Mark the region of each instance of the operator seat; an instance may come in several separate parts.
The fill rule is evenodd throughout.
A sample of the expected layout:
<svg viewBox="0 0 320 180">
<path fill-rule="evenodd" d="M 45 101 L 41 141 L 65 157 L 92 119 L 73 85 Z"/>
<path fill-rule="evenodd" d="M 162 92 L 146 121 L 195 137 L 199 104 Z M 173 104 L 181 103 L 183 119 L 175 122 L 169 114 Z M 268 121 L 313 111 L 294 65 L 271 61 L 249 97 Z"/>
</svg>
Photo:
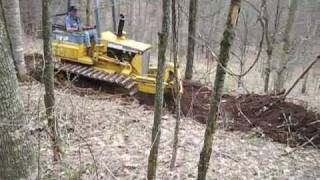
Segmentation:
<svg viewBox="0 0 320 180">
<path fill-rule="evenodd" d="M 84 44 L 85 42 L 85 36 L 84 32 L 70 32 L 66 31 L 66 27 L 64 25 L 54 24 L 53 27 L 53 40 L 63 42 L 67 42 L 79 44 Z"/>
</svg>

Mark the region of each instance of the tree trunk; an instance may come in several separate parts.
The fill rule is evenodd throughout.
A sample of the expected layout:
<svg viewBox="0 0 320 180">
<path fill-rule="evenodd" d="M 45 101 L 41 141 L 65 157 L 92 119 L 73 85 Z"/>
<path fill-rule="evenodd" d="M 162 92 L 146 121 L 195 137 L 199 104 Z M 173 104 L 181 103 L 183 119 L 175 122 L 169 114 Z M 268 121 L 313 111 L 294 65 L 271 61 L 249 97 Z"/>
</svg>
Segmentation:
<svg viewBox="0 0 320 180">
<path fill-rule="evenodd" d="M 116 8 L 115 0 L 111 0 L 112 10 L 112 14 L 113 26 L 113 30 L 115 34 L 117 31 L 117 19 L 116 15 L 117 17 Z"/>
<path fill-rule="evenodd" d="M 244 68 L 245 67 L 246 55 L 248 43 L 248 38 L 249 28 L 248 21 L 249 15 L 247 12 L 244 16 L 243 14 L 243 38 L 242 40 L 240 50 L 241 48 L 240 65 L 240 74 L 243 74 Z M 241 88 L 242 84 L 242 76 L 239 76 L 238 79 L 238 88 Z"/>
<path fill-rule="evenodd" d="M 134 38 L 134 33 L 133 28 L 134 22 L 133 24 L 134 18 L 134 4 L 136 4 L 132 1 L 131 1 L 127 4 L 128 8 L 127 6 L 128 10 L 128 16 L 129 14 L 128 21 L 128 31 L 131 38 Z"/>
<path fill-rule="evenodd" d="M 265 67 L 264 82 L 264 92 L 267 93 L 268 93 L 269 89 L 270 79 L 271 69 L 272 55 L 273 51 L 272 49 L 268 49 L 267 52 L 267 58 Z"/>
<path fill-rule="evenodd" d="M 52 0 L 43 0 L 42 19 L 43 17 L 43 38 L 44 58 L 45 62 L 44 75 L 44 80 L 45 90 L 44 101 L 46 109 L 46 113 L 48 121 L 48 126 L 50 130 L 50 136 L 52 140 L 53 146 L 53 157 L 54 161 L 60 160 L 60 153 L 61 153 L 60 149 L 59 144 L 58 125 L 54 115 L 54 107 L 55 103 L 54 90 L 54 66 L 53 61 L 52 44 L 51 40 L 52 32 L 52 27 L 51 10 Z"/>
<path fill-rule="evenodd" d="M 289 9 L 289 13 L 283 39 L 281 44 L 282 48 L 281 57 L 277 70 L 275 79 L 274 84 L 274 91 L 277 93 L 281 92 L 284 88 L 285 80 L 285 75 L 288 61 L 289 61 L 290 41 L 290 36 L 294 23 L 295 19 L 295 15 L 298 5 L 298 0 L 291 0 L 290 6 Z"/>
<path fill-rule="evenodd" d="M 176 4 L 176 0 L 172 0 L 171 8 L 172 18 L 172 37 L 173 43 L 172 41 L 173 51 L 173 55 L 175 78 L 176 100 L 175 98 L 176 112 L 176 123 L 174 133 L 173 148 L 171 161 L 170 166 L 171 171 L 175 166 L 176 159 L 178 146 L 179 140 L 179 131 L 181 116 L 181 98 L 182 94 L 181 92 L 180 81 L 178 77 L 180 76 L 178 70 L 178 40 L 177 21 Z"/>
<path fill-rule="evenodd" d="M 67 0 L 67 13 L 68 11 L 71 6 L 71 0 Z"/>
<path fill-rule="evenodd" d="M 14 68 L 13 60 L 9 50 L 9 41 L 4 23 L 4 17 L 0 15 L 0 65 L 0 141 L 0 179 L 6 180 L 7 179 L 28 179 L 32 171 L 34 159 L 32 149 L 32 143 L 29 137 L 29 131 L 27 123 L 28 123 L 24 116 L 23 104 L 20 95 L 19 97 L 18 83 Z"/>
<path fill-rule="evenodd" d="M 189 21 L 188 40 L 187 59 L 187 61 L 185 73 L 185 79 L 187 80 L 191 80 L 193 75 L 193 65 L 195 48 L 196 40 L 196 23 L 198 0 L 190 0 L 189 13 Z"/>
<path fill-rule="evenodd" d="M 316 59 L 311 62 L 306 68 L 299 76 L 294 82 L 291 86 L 285 93 L 282 97 L 284 100 L 287 97 L 296 86 L 303 77 L 305 77 L 305 76 L 318 61 L 320 61 L 320 55 L 316 57 Z"/>
<path fill-rule="evenodd" d="M 234 31 L 235 27 L 237 23 L 240 11 L 241 5 L 241 0 L 231 0 L 230 8 L 225 30 L 224 32 L 222 41 L 220 45 L 220 49 L 219 60 L 222 66 L 217 65 L 216 77 L 215 78 L 214 89 L 211 100 L 211 105 L 208 117 L 207 125 L 205 133 L 203 148 L 202 149 L 198 166 L 198 175 L 197 180 L 205 180 L 209 164 L 212 151 L 213 139 L 213 134 L 215 133 L 216 125 L 216 121 L 218 117 L 218 109 L 221 98 L 225 80 L 225 76 L 226 72 L 224 70 L 228 63 L 229 59 L 229 53 L 235 36 Z"/>
<path fill-rule="evenodd" d="M 280 4 L 280 0 L 277 0 L 276 15 L 275 13 L 274 24 L 274 29 L 272 33 L 270 31 L 269 14 L 267 6 L 267 0 L 262 0 L 261 10 L 262 8 L 263 10 L 263 15 L 265 34 L 267 49 L 266 48 L 267 58 L 264 71 L 264 92 L 267 93 L 269 92 L 270 81 L 271 73 L 271 69 L 273 53 L 274 48 L 276 40 L 276 34 L 278 33 L 279 27 L 280 18 L 281 12 L 280 14 L 281 9 Z"/>
<path fill-rule="evenodd" d="M 86 0 L 86 25 L 89 25 L 87 26 L 91 25 L 91 1 L 90 0 Z"/>
<path fill-rule="evenodd" d="M 304 78 L 301 91 L 302 94 L 306 94 L 307 92 L 307 86 L 308 82 L 307 84 L 309 77 L 309 73 L 307 73 Z"/>
<path fill-rule="evenodd" d="M 266 49 L 267 55 L 267 59 L 265 63 L 263 72 L 264 84 L 264 92 L 267 93 L 268 93 L 270 77 L 271 67 L 272 55 L 273 51 L 273 47 L 271 43 L 269 31 L 269 16 L 267 6 L 267 0 L 262 0 L 260 10 L 261 8 L 262 16 L 262 21 L 261 25 L 263 29 L 265 36 L 265 37 L 267 44 L 267 51 Z"/>
<path fill-rule="evenodd" d="M 27 79 L 27 73 L 24 58 L 24 53 L 23 36 L 21 23 L 20 12 L 19 0 L 1 0 L 1 5 L 2 11 L 5 15 L 5 22 L 8 35 L 9 36 L 11 53 L 13 57 L 14 62 L 17 73 L 19 79 L 23 81 Z"/>
<path fill-rule="evenodd" d="M 164 74 L 166 59 L 166 51 L 168 43 L 168 39 L 170 22 L 170 1 L 166 0 L 163 0 L 163 12 L 162 27 L 162 31 L 159 35 L 158 62 L 158 70 L 156 80 L 157 78 L 156 88 L 155 103 L 154 107 L 155 109 L 154 118 L 154 122 L 152 130 L 152 135 L 151 148 L 148 160 L 148 169 L 147 176 L 148 180 L 152 180 L 156 179 L 156 172 L 158 152 L 159 145 L 160 141 L 161 131 L 161 123 L 163 103 L 164 86 L 164 82 L 163 78 Z"/>
</svg>

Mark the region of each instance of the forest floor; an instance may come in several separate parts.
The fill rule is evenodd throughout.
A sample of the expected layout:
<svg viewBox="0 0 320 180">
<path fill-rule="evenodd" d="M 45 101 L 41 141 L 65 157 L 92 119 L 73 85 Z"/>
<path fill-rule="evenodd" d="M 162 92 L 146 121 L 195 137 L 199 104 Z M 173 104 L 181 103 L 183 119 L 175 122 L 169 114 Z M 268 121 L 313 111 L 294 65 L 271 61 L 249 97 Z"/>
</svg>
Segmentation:
<svg viewBox="0 0 320 180">
<path fill-rule="evenodd" d="M 136 100 L 132 98 L 118 98 L 121 96 L 94 92 L 80 95 L 74 92 L 71 87 L 56 89 L 56 116 L 58 120 L 63 144 L 64 154 L 61 161 L 56 163 L 52 163 L 52 153 L 50 147 L 50 140 L 45 131 L 39 133 L 35 130 L 44 128 L 46 123 L 43 101 L 44 88 L 40 83 L 34 83 L 21 85 L 21 90 L 25 104 L 27 117 L 34 125 L 35 148 L 39 164 L 39 174 L 42 179 L 96 179 L 97 175 L 99 179 L 145 179 L 146 175 L 147 160 L 151 141 L 151 130 L 153 122 L 153 112 L 150 107 L 142 105 Z M 215 136 L 212 156 L 208 173 L 208 179 L 316 179 L 320 177 L 320 151 L 310 146 L 294 148 L 275 142 L 255 131 L 242 132 L 236 131 L 228 131 L 220 120 L 218 130 Z M 196 179 L 197 165 L 204 135 L 205 125 L 188 118 L 184 118 L 181 124 L 179 148 L 176 167 L 173 171 L 169 170 L 171 156 L 175 118 L 167 111 L 163 119 L 158 169 L 158 179 Z M 83 91 L 91 92 L 89 88 Z"/>
</svg>

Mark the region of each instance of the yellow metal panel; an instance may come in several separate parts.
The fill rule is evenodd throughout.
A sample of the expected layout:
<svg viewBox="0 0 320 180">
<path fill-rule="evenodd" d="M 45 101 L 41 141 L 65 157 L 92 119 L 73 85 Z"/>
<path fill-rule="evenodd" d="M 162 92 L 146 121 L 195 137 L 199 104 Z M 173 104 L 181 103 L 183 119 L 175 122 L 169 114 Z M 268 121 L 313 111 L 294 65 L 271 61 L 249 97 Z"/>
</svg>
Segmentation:
<svg viewBox="0 0 320 180">
<path fill-rule="evenodd" d="M 139 91 L 150 94 L 155 94 L 156 92 L 156 79 L 153 77 L 136 76 L 135 79 L 136 83 L 137 82 L 139 86 Z M 168 83 L 164 82 L 164 86 L 165 90 L 168 88 L 172 88 Z"/>
<path fill-rule="evenodd" d="M 154 94 L 156 93 L 156 89 L 155 84 L 140 83 L 139 81 L 138 85 L 139 83 L 139 91 L 145 93 L 150 94 Z"/>
<path fill-rule="evenodd" d="M 54 55 L 63 59 L 84 64 L 92 65 L 93 64 L 93 60 L 90 57 L 86 56 L 86 48 L 84 45 L 80 44 L 61 42 L 54 42 L 52 43 L 53 51 Z"/>
<path fill-rule="evenodd" d="M 104 69 L 104 71 L 110 71 L 115 72 L 121 74 L 130 75 L 132 72 L 132 67 L 129 63 L 123 62 L 121 62 L 112 58 L 105 56 L 99 56 L 97 59 L 99 60 L 95 62 L 95 65 L 97 68 Z"/>
<path fill-rule="evenodd" d="M 119 38 L 118 36 L 113 33 L 109 31 L 102 33 L 102 40 L 106 40 L 109 44 L 109 42 L 118 44 L 124 46 L 140 51 L 144 52 L 152 47 L 151 45 L 139 42 L 133 40 L 127 39 L 123 37 Z"/>
<path fill-rule="evenodd" d="M 133 68 L 137 74 L 137 75 L 141 75 L 143 74 L 143 70 L 142 67 L 143 69 L 142 60 L 142 55 L 138 55 L 138 53 L 133 59 L 131 63 L 133 67 Z"/>
<path fill-rule="evenodd" d="M 109 74 L 114 74 L 117 72 L 115 70 L 103 68 L 95 67 L 96 70 L 102 71 Z"/>
<path fill-rule="evenodd" d="M 84 46 L 76 44 L 71 43 L 53 42 L 52 45 L 53 45 L 53 49 L 54 55 L 69 58 L 77 58 L 83 56 L 83 50 Z"/>
<path fill-rule="evenodd" d="M 91 57 L 87 56 L 82 56 L 84 57 L 77 58 L 79 59 L 75 61 L 81 63 L 83 64 L 92 65 L 94 64 L 94 63 L 93 59 Z"/>
</svg>

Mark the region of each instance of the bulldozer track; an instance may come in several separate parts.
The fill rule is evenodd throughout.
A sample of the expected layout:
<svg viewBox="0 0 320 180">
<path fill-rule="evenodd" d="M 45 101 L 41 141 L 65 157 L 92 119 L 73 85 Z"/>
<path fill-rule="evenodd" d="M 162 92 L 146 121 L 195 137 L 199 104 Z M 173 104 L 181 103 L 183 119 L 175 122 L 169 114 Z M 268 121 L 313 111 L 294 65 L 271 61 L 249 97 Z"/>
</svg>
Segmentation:
<svg viewBox="0 0 320 180">
<path fill-rule="evenodd" d="M 68 73 L 80 75 L 88 78 L 97 80 L 109 83 L 115 84 L 128 90 L 129 92 L 130 97 L 138 92 L 138 85 L 130 76 L 121 74 L 112 74 L 101 71 L 98 70 L 91 66 L 87 66 L 73 63 L 63 62 L 56 62 L 55 65 L 55 69 L 59 71 L 62 71 Z"/>
</svg>

